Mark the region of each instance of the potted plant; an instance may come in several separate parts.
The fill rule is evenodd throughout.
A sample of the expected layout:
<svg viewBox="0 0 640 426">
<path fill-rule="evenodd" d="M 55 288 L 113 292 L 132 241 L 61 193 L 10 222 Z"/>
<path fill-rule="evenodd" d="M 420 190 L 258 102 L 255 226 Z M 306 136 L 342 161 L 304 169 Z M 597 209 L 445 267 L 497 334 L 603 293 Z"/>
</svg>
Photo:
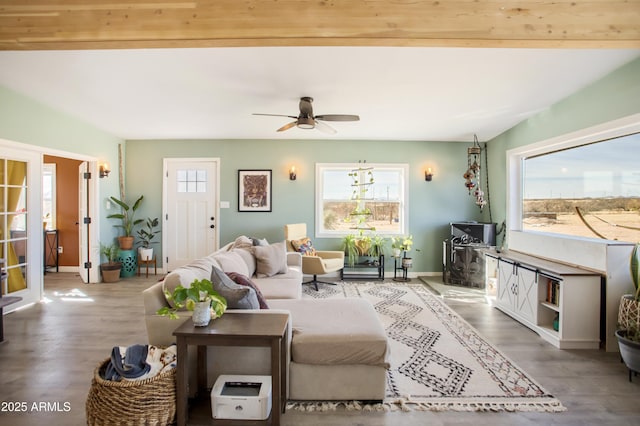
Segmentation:
<svg viewBox="0 0 640 426">
<path fill-rule="evenodd" d="M 121 219 L 121 224 L 115 226 L 123 229 L 125 235 L 118 237 L 118 239 L 121 250 L 131 250 L 133 246 L 133 228 L 144 220 L 140 219 L 135 219 L 135 211 L 139 208 L 143 198 L 142 194 L 134 203 L 133 206 L 129 206 L 127 203 L 112 196 L 109 198 L 122 208 L 122 212 L 108 215 L 107 218 Z"/>
<path fill-rule="evenodd" d="M 137 234 L 140 239 L 140 243 L 141 245 L 138 250 L 139 258 L 142 260 L 151 260 L 153 257 L 153 249 L 150 245 L 158 242 L 152 240 L 161 232 L 155 229 L 159 224 L 159 218 L 146 218 L 146 228 L 138 229 Z"/>
<path fill-rule="evenodd" d="M 215 318 L 222 316 L 227 307 L 226 299 L 213 289 L 213 285 L 211 281 L 206 279 L 199 280 L 195 279 L 188 288 L 178 285 L 172 293 L 165 291 L 165 297 L 169 300 L 173 300 L 175 308 L 164 307 L 158 310 L 157 314 L 163 316 L 168 316 L 173 319 L 178 319 L 177 310 L 186 307 L 187 310 L 193 311 L 192 320 L 195 326 L 203 327 L 207 326 L 212 317 Z"/>
<path fill-rule="evenodd" d="M 357 237 L 353 234 L 347 234 L 343 239 L 343 244 L 342 248 L 347 256 L 347 261 L 349 266 L 353 267 L 359 254 L 358 248 L 356 244 L 357 242 Z"/>
<path fill-rule="evenodd" d="M 385 238 L 379 235 L 374 235 L 371 239 L 371 247 L 369 252 L 371 256 L 378 258 L 382 255 L 384 255 L 386 240 Z"/>
<path fill-rule="evenodd" d="M 640 243 L 635 245 L 630 258 L 630 273 L 635 289 L 635 294 L 627 294 L 622 296 L 619 309 L 618 318 L 618 329 L 616 332 L 622 359 L 629 370 L 629 380 L 631 381 L 632 373 L 638 374 L 640 371 Z"/>
<path fill-rule="evenodd" d="M 356 239 L 355 243 L 358 253 L 359 256 L 368 256 L 371 248 L 372 240 L 370 236 L 366 235 L 361 235 Z"/>
<path fill-rule="evenodd" d="M 119 281 L 122 264 L 116 261 L 118 254 L 118 249 L 117 244 L 113 243 L 109 245 L 105 245 L 101 244 L 101 254 L 106 258 L 107 262 L 100 265 L 101 266 L 102 278 L 103 282 L 111 283 Z"/>
</svg>

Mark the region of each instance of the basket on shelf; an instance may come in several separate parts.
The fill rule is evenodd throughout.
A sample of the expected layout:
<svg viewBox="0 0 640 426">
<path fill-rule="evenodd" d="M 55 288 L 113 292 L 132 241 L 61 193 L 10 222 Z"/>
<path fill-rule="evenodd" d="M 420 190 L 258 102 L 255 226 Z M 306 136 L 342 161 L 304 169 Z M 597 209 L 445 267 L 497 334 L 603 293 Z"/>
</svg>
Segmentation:
<svg viewBox="0 0 640 426">
<path fill-rule="evenodd" d="M 106 358 L 95 370 L 86 404 L 87 425 L 169 425 L 175 423 L 176 407 L 176 376 L 175 369 L 159 374 L 151 378 L 138 381 L 112 381 L 103 379 L 103 375 L 110 358 Z"/>
</svg>

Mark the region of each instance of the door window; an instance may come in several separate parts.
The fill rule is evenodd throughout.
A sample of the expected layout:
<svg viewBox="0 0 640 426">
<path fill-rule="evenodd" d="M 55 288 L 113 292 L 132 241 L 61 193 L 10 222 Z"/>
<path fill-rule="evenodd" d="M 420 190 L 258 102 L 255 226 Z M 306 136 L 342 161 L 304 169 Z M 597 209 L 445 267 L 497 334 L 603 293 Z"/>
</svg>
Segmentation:
<svg viewBox="0 0 640 426">
<path fill-rule="evenodd" d="M 28 206 L 26 201 L 27 187 L 27 162 L 17 161 L 5 158 L 0 158 L 0 258 L 4 259 L 4 266 L 8 275 L 7 280 L 3 283 L 2 294 L 8 294 L 22 290 L 27 287 L 26 273 L 28 260 L 27 255 L 27 240 Z"/>
</svg>

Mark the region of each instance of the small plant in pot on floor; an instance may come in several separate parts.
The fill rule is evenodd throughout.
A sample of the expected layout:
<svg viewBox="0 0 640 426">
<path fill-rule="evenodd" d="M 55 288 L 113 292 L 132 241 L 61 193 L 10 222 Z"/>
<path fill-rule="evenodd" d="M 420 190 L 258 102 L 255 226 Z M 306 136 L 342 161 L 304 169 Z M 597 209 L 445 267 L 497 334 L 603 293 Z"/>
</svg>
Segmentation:
<svg viewBox="0 0 640 426">
<path fill-rule="evenodd" d="M 101 266 L 102 278 L 103 282 L 117 282 L 119 281 L 122 264 L 116 261 L 119 252 L 118 247 L 115 243 L 109 245 L 105 245 L 101 244 L 101 253 L 107 260 L 107 262 L 100 265 Z"/>
<path fill-rule="evenodd" d="M 222 316 L 227 307 L 226 299 L 213 289 L 213 285 L 211 281 L 206 279 L 199 280 L 195 279 L 188 287 L 178 285 L 172 293 L 165 291 L 165 296 L 168 301 L 173 301 L 175 308 L 163 307 L 157 311 L 157 315 L 168 316 L 173 319 L 179 319 L 177 311 L 183 308 L 193 312 L 192 320 L 195 326 L 207 326 L 210 320 Z"/>
<path fill-rule="evenodd" d="M 616 332 L 622 359 L 629 370 L 629 381 L 631 381 L 633 374 L 637 375 L 640 371 L 640 243 L 635 245 L 630 258 L 630 273 L 635 289 L 635 293 L 631 294 L 623 295 L 620 302 L 618 317 L 618 329 Z"/>
</svg>

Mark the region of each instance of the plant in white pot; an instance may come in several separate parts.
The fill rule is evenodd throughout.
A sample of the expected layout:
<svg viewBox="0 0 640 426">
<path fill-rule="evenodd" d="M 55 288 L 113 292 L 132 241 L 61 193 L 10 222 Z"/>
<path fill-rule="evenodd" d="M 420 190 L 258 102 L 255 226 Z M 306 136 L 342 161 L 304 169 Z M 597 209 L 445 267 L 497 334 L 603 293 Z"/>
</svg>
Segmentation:
<svg viewBox="0 0 640 426">
<path fill-rule="evenodd" d="M 101 244 L 101 253 L 107 260 L 107 262 L 101 264 L 102 282 L 118 282 L 120 277 L 120 273 L 122 268 L 122 264 L 116 261 L 118 254 L 118 246 L 114 243 L 109 245 L 105 245 Z"/>
<path fill-rule="evenodd" d="M 133 246 L 133 228 L 144 220 L 142 219 L 135 219 L 135 214 L 143 199 L 142 194 L 131 206 L 124 201 L 111 196 L 110 199 L 121 207 L 122 211 L 121 213 L 115 213 L 107 216 L 107 218 L 121 219 L 121 224 L 115 226 L 123 229 L 124 235 L 117 238 L 118 239 L 121 250 L 131 250 Z"/>
<path fill-rule="evenodd" d="M 159 225 L 159 218 L 147 218 L 145 223 L 146 227 L 138 230 L 137 234 L 140 240 L 140 246 L 138 249 L 138 255 L 141 260 L 151 260 L 153 257 L 153 249 L 150 245 L 158 242 L 152 240 L 161 232 L 155 228 Z"/>
<path fill-rule="evenodd" d="M 618 317 L 618 329 L 616 332 L 622 359 L 629 370 L 629 382 L 632 378 L 632 374 L 636 374 L 640 373 L 640 243 L 635 245 L 630 258 L 630 273 L 635 289 L 635 293 L 623 295 L 620 302 Z"/>
<path fill-rule="evenodd" d="M 193 312 L 192 319 L 194 325 L 200 327 L 207 326 L 211 319 L 222 316 L 228 306 L 225 298 L 213 289 L 213 285 L 211 281 L 206 279 L 198 280 L 196 279 L 190 283 L 189 287 L 185 287 L 178 285 L 172 294 L 165 290 L 165 297 L 174 303 L 175 308 L 163 307 L 157 311 L 157 315 L 168 316 L 173 319 L 178 319 L 177 310 L 184 308 Z"/>
</svg>

